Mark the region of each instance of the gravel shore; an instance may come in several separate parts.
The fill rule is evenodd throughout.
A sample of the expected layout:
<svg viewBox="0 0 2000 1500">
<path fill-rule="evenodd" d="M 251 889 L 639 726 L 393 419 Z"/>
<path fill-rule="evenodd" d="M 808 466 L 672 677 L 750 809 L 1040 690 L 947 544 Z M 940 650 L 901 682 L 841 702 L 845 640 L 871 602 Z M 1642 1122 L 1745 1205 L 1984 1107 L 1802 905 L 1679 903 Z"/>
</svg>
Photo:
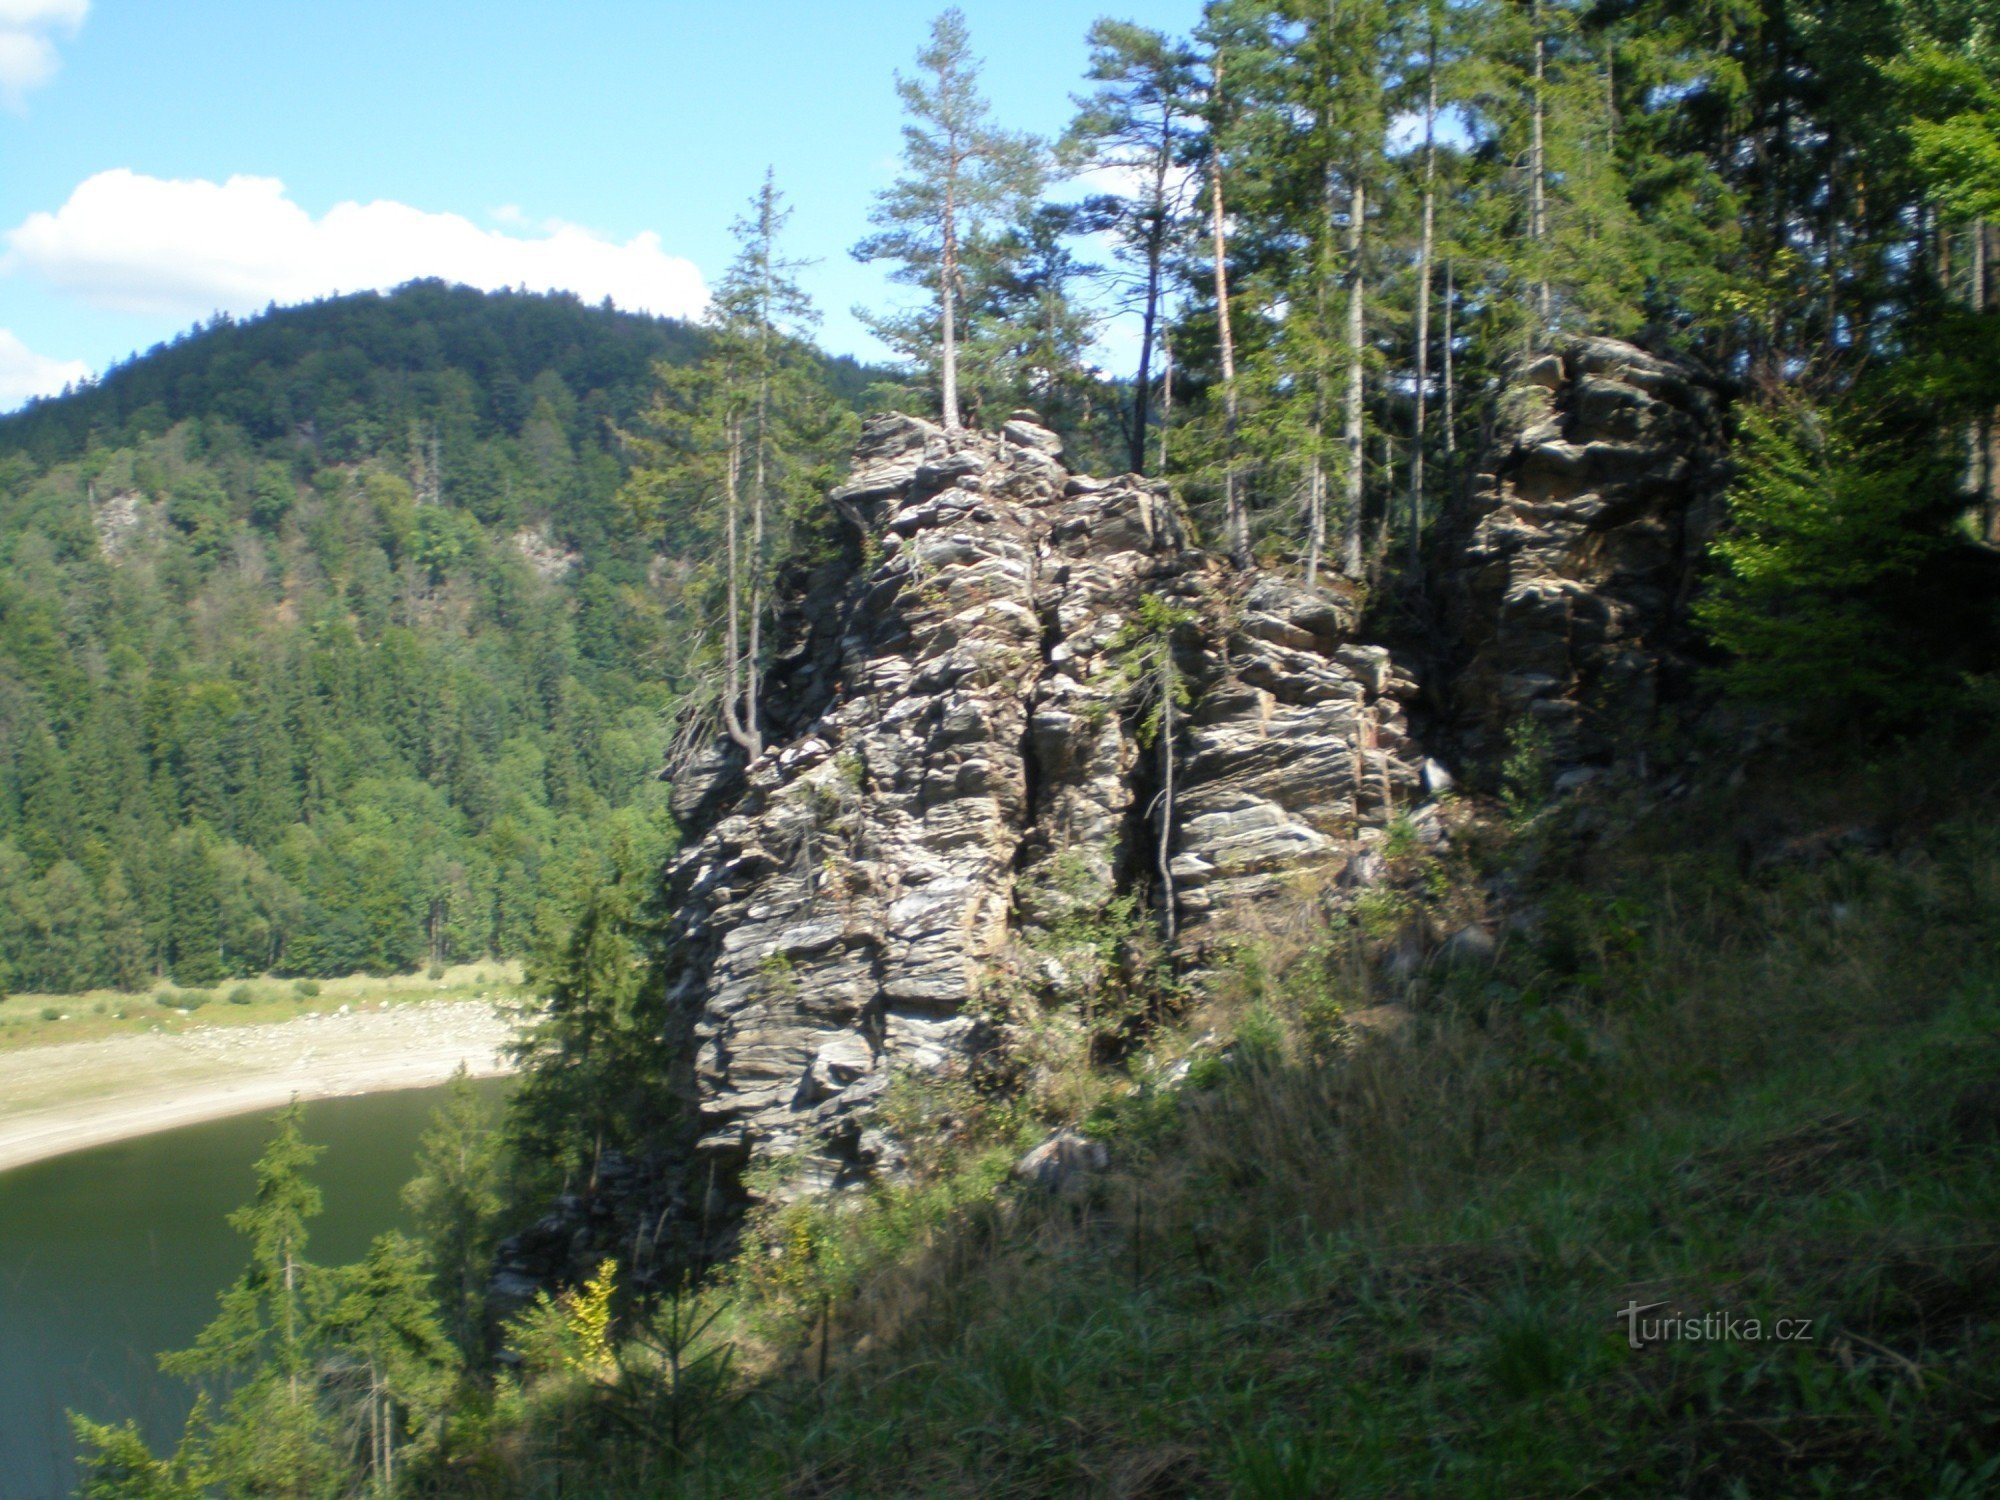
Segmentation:
<svg viewBox="0 0 2000 1500">
<path fill-rule="evenodd" d="M 104 1143 L 234 1114 L 279 1108 L 293 1097 L 314 1098 L 433 1085 L 445 1081 L 462 1062 L 474 1077 L 509 1071 L 503 1052 L 512 1028 L 501 1009 L 481 1002 L 443 1002 L 301 1017 L 280 1024 L 208 1028 L 51 1045 L 0 1053 L 0 1170 Z"/>
</svg>

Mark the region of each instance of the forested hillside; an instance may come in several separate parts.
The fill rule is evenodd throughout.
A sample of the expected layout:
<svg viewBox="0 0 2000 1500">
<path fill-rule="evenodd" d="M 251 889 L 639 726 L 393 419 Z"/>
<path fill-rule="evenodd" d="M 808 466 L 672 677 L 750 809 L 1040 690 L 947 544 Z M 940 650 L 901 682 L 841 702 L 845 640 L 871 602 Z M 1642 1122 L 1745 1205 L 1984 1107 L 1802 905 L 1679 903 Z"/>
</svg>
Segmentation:
<svg viewBox="0 0 2000 1500">
<path fill-rule="evenodd" d="M 421 283 L 208 326 L 111 372 L 99 383 L 0 421 L 0 983 L 20 990 L 143 985 L 160 972 L 186 984 L 264 970 L 319 975 L 521 952 L 541 900 L 567 888 L 567 873 L 619 838 L 653 850 L 668 837 L 657 783 L 667 704 L 701 632 L 673 618 L 678 570 L 658 525 L 642 531 L 619 495 L 628 467 L 619 433 L 654 389 L 654 363 L 698 361 L 708 340 L 701 328 L 551 298 Z M 820 389 L 860 387 L 857 367 L 816 360 Z M 699 539 L 700 522 L 685 516 L 669 547 Z"/>
<path fill-rule="evenodd" d="M 1998 828 L 1984 810 L 2000 691 L 2000 57 L 1985 9 L 1961 1 L 1207 0 L 1186 37 L 1101 19 L 1065 140 L 1034 140 L 993 118 L 964 15 L 945 10 L 899 75 L 904 154 L 856 248 L 909 294 L 873 321 L 905 362 L 907 413 L 830 413 L 768 180 L 704 326 L 705 358 L 665 374 L 630 414 L 554 361 L 494 410 L 497 377 L 396 415 L 338 454 L 321 383 L 232 420 L 172 415 L 168 390 L 104 407 L 119 441 L 11 459 L 6 655 L 10 952 L 184 968 L 387 965 L 523 941 L 530 889 L 552 901 L 518 1087 L 497 1129 L 462 1100 L 425 1146 L 418 1248 L 391 1235 L 346 1269 L 295 1259 L 313 1203 L 295 1116 L 265 1158 L 239 1301 L 169 1365 L 208 1393 L 172 1454 L 82 1420 L 90 1495 L 949 1495 L 1986 1494 L 1995 1479 Z M 1655 1310 L 1779 1319 L 1809 1339 L 1640 1334 Z M 654 766 L 671 694 L 684 855 L 668 862 Z M 1108 375 L 1091 336 L 1112 307 L 1137 315 L 1138 357 Z"/>
</svg>

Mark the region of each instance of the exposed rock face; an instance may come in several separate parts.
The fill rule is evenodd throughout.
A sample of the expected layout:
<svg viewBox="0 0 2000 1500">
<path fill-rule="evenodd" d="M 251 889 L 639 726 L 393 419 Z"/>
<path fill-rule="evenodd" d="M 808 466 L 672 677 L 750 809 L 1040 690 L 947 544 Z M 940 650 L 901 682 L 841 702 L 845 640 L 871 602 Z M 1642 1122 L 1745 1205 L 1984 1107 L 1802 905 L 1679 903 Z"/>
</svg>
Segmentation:
<svg viewBox="0 0 2000 1500">
<path fill-rule="evenodd" d="M 1340 596 L 1237 573 L 1189 545 L 1173 504 L 1145 482 L 1071 477 L 1055 436 L 1021 414 L 996 433 L 954 433 L 902 416 L 869 424 L 849 482 L 830 497 L 863 536 L 863 566 L 800 655 L 825 657 L 832 678 L 818 713 L 740 772 L 710 766 L 696 797 L 717 815 L 667 875 L 678 919 L 668 1000 L 682 1027 L 696 1160 L 729 1181 L 751 1160 L 802 1152 L 825 1185 L 865 1175 L 888 1147 L 869 1121 L 892 1070 L 960 1067 L 1003 1034 L 1009 1008 L 1074 980 L 1037 963 L 1025 936 L 1128 890 L 1159 901 L 1161 748 L 1144 737 L 1130 626 L 1145 593 L 1177 605 L 1172 652 L 1191 694 L 1174 746 L 1175 795 L 1165 855 L 1191 953 L 1221 916 L 1340 871 L 1395 809 L 1418 797 L 1421 757 L 1409 748 L 1399 701 L 1416 690 L 1383 649 L 1349 642 L 1353 611 Z"/>
<path fill-rule="evenodd" d="M 528 526 L 515 531 L 512 540 L 515 548 L 537 575 L 545 581 L 557 581 L 571 573 L 580 560 L 580 553 L 557 544 L 540 526 Z"/>
<path fill-rule="evenodd" d="M 1355 639 L 1357 608 L 1345 585 L 1317 590 L 1229 566 L 1193 547 L 1166 493 L 1134 477 L 1097 481 L 1067 472 L 1057 436 L 1020 412 L 996 433 L 952 432 L 900 415 L 868 424 L 849 481 L 829 497 L 850 526 L 848 555 L 791 579 L 764 702 L 767 750 L 753 762 L 719 745 L 677 776 L 673 806 L 691 840 L 668 873 L 667 1035 L 690 1128 L 674 1170 L 613 1160 L 597 1197 L 574 1200 L 503 1250 L 502 1290 L 586 1270 L 606 1251 L 644 1261 L 663 1235 L 702 1258 L 726 1250 L 747 1167 L 784 1156 L 806 1164 L 797 1188 L 834 1187 L 895 1166 L 899 1152 L 876 1118 L 893 1074 L 963 1070 L 1004 1058 L 1026 1007 L 1081 1005 L 1107 977 L 1048 939 L 1119 904 L 1157 923 L 1171 901 L 1178 962 L 1198 968 L 1219 939 L 1323 889 L 1352 892 L 1384 880 L 1383 828 L 1401 811 L 1427 843 L 1446 836 L 1433 798 L 1451 788 L 1451 773 L 1411 740 L 1405 713 L 1419 686 L 1390 650 Z M 1580 340 L 1530 366 L 1507 399 L 1508 431 L 1433 575 L 1448 646 L 1427 669 L 1451 739 L 1474 760 L 1498 758 L 1517 723 L 1541 723 L 1557 764 L 1601 759 L 1650 719 L 1687 670 L 1684 605 L 1723 479 L 1720 394 L 1699 371 L 1609 340 Z M 1142 630 L 1163 631 L 1186 695 L 1170 738 L 1150 732 L 1158 696 L 1137 672 Z M 1483 962 L 1492 936 L 1469 926 L 1445 942 L 1447 962 Z"/>
<path fill-rule="evenodd" d="M 101 549 L 108 560 L 117 562 L 149 532 L 157 530 L 156 508 L 142 493 L 127 490 L 116 492 L 101 500 L 92 493 L 91 520 L 99 538 Z"/>
<path fill-rule="evenodd" d="M 1442 557 L 1437 579 L 1452 656 L 1446 667 L 1450 718 L 1470 759 L 1492 761 L 1505 752 L 1508 734 L 1525 721 L 1542 726 L 1556 764 L 1602 761 L 1652 724 L 1659 704 L 1684 689 L 1690 664 L 1685 605 L 1702 554 L 1720 519 L 1719 493 L 1726 477 L 1723 397 L 1715 380 L 1691 364 L 1651 354 L 1627 342 L 1578 339 L 1528 365 L 1502 403 L 1502 431 Z"/>
</svg>

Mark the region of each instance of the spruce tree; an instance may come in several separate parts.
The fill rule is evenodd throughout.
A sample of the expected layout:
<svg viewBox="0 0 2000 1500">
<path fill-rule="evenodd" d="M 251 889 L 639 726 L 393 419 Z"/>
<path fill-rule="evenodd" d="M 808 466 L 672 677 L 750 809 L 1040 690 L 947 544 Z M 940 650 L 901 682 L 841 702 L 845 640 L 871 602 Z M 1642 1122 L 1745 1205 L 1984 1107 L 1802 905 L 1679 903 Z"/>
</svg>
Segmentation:
<svg viewBox="0 0 2000 1500">
<path fill-rule="evenodd" d="M 237 1281 L 219 1296 L 219 1313 L 189 1348 L 160 1357 L 162 1371 L 196 1382 L 210 1401 L 198 1405 L 183 1445 L 186 1453 L 208 1453 L 226 1488 L 238 1492 L 301 1498 L 323 1494 L 340 1470 L 332 1429 L 320 1400 L 318 1358 L 323 1346 L 322 1318 L 328 1289 L 321 1269 L 306 1259 L 310 1221 L 322 1211 L 322 1196 L 307 1175 L 324 1148 L 307 1142 L 302 1133 L 303 1107 L 296 1101 L 276 1117 L 277 1131 L 253 1168 L 257 1188 L 251 1201 L 228 1216 L 230 1227 L 249 1241 L 249 1263 Z"/>
<path fill-rule="evenodd" d="M 461 1065 L 448 1084 L 445 1096 L 419 1141 L 415 1175 L 401 1193 L 426 1257 L 435 1300 L 459 1349 L 471 1358 L 480 1349 L 484 1291 L 501 1199 L 504 1156 L 494 1114 Z"/>
</svg>

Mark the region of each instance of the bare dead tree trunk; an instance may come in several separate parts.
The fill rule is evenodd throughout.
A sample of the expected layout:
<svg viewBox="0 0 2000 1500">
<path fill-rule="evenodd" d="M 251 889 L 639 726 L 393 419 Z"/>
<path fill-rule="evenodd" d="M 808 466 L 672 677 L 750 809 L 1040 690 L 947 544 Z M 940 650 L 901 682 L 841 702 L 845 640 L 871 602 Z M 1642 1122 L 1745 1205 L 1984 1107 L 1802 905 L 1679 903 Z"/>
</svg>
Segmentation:
<svg viewBox="0 0 2000 1500">
<path fill-rule="evenodd" d="M 1162 784 L 1160 833 L 1157 842 L 1157 866 L 1161 880 L 1163 939 L 1170 948 L 1177 936 L 1176 894 L 1171 866 L 1175 803 L 1174 715 L 1176 706 L 1173 662 L 1169 654 L 1161 670 L 1161 700 L 1160 747 Z M 1172 653 L 1171 638 L 1161 645 L 1163 652 Z"/>
<path fill-rule="evenodd" d="M 1347 511 L 1344 521 L 1343 570 L 1352 578 L 1362 574 L 1362 510 L 1365 462 L 1363 412 L 1364 382 L 1365 288 L 1362 272 L 1363 228 L 1366 209 L 1365 187 L 1358 174 L 1351 185 L 1347 246 L 1349 259 L 1347 324 L 1348 366 L 1344 406 L 1343 438 L 1348 468 L 1343 477 Z"/>
<path fill-rule="evenodd" d="M 1323 231 L 1320 236 L 1319 264 L 1315 284 L 1315 386 L 1313 411 L 1309 434 L 1309 464 L 1307 480 L 1308 540 L 1305 574 L 1306 585 L 1313 588 L 1325 553 L 1327 480 L 1325 464 L 1325 430 L 1329 415 L 1328 290 L 1333 278 L 1330 247 L 1336 197 L 1336 178 L 1330 165 L 1323 175 Z"/>
<path fill-rule="evenodd" d="M 1546 43 L 1543 33 L 1541 0 L 1531 0 L 1531 23 L 1533 30 L 1533 81 L 1530 168 L 1530 236 L 1536 247 L 1538 280 L 1537 301 L 1540 322 L 1545 329 L 1551 317 L 1551 294 L 1546 272 L 1546 251 L 1545 143 L 1544 139 Z"/>
<path fill-rule="evenodd" d="M 1982 499 L 1988 522 L 1990 538 L 2000 526 L 2000 407 L 1988 411 L 1984 418 L 1984 451 Z M 1979 294 L 1978 310 L 1984 312 L 1992 309 L 2000 299 L 1995 294 L 1995 261 L 2000 258 L 2000 227 L 1980 216 L 1974 223 Z"/>
<path fill-rule="evenodd" d="M 1225 435 L 1224 474 L 1226 515 L 1231 559 L 1240 568 L 1249 566 L 1251 556 L 1246 509 L 1240 491 L 1235 464 L 1239 414 L 1234 345 L 1227 280 L 1227 246 L 1221 146 L 1219 139 L 1210 142 L 1209 164 L 1210 168 L 1214 273 L 1224 391 Z M 1213 88 L 1218 107 L 1218 131 L 1223 84 L 1223 62 L 1219 51 L 1213 63 Z"/>
<path fill-rule="evenodd" d="M 1989 431 L 1991 414 L 1981 413 L 1969 422 L 1965 437 L 1966 453 L 1965 486 L 1980 506 L 1982 538 L 1991 543 L 1995 538 L 1995 526 L 2000 523 L 1994 511 Z M 1968 308 L 1976 313 L 1984 310 L 1987 298 L 1988 265 L 1984 219 L 1975 218 L 1971 224 L 1968 237 L 1965 298 Z"/>
<path fill-rule="evenodd" d="M 1444 269 L 1444 294 L 1442 312 L 1442 445 L 1446 463 L 1448 482 L 1455 474 L 1455 383 L 1453 334 L 1454 284 L 1452 262 L 1447 258 Z"/>
<path fill-rule="evenodd" d="M 956 233 L 956 182 L 959 162 L 954 145 L 954 155 L 947 169 L 942 220 L 942 242 L 940 283 L 941 340 L 942 344 L 941 385 L 942 424 L 947 432 L 956 432 L 961 426 L 958 397 L 956 361 L 956 285 L 958 265 L 958 249 Z"/>
<path fill-rule="evenodd" d="M 772 323 L 771 278 L 775 274 L 773 240 L 774 230 L 767 198 L 762 224 L 762 285 L 760 289 L 759 359 L 752 492 L 752 531 L 749 558 L 748 650 L 745 660 L 744 728 L 754 745 L 748 752 L 753 760 L 763 749 L 763 727 L 761 721 L 761 640 L 768 477 Z"/>
<path fill-rule="evenodd" d="M 1172 164 L 1172 116 L 1170 107 L 1162 104 L 1161 133 L 1154 164 L 1151 216 L 1146 245 L 1146 279 L 1142 318 L 1142 336 L 1134 398 L 1134 411 L 1130 449 L 1130 468 L 1135 473 L 1145 472 L 1146 438 L 1150 406 L 1151 357 L 1158 317 L 1166 227 L 1166 180 Z"/>
<path fill-rule="evenodd" d="M 725 513 L 726 610 L 724 684 L 721 707 L 725 731 L 753 760 L 761 748 L 742 718 L 742 640 L 741 617 L 742 587 L 741 550 L 739 537 L 740 475 L 742 434 L 740 418 L 733 415 L 728 419 L 724 493 Z"/>
<path fill-rule="evenodd" d="M 1428 31 L 1424 183 L 1415 337 L 1415 390 L 1410 491 L 1409 557 L 1413 565 L 1420 556 L 1424 517 L 1425 451 L 1429 364 L 1429 321 L 1435 212 L 1435 120 L 1437 104 L 1436 16 L 1432 12 Z"/>
</svg>

